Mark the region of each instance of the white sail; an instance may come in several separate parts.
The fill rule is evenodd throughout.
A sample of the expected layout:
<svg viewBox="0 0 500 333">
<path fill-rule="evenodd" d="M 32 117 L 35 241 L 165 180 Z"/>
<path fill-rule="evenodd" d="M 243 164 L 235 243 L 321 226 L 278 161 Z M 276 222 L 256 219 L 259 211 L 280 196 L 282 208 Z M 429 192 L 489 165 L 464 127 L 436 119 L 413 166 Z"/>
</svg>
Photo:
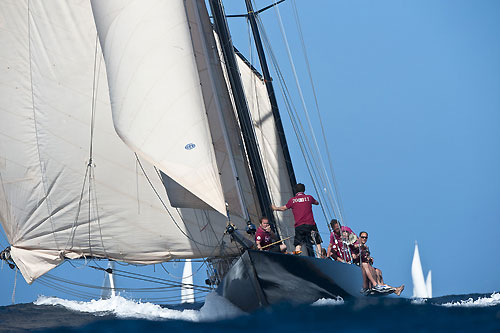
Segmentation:
<svg viewBox="0 0 500 333">
<path fill-rule="evenodd" d="M 286 166 L 282 148 L 277 131 L 275 120 L 273 116 L 270 101 L 264 81 L 246 62 L 239 57 L 237 57 L 238 64 L 248 105 L 251 115 L 257 140 L 259 146 L 260 154 L 272 202 L 278 205 L 284 205 L 293 195 L 293 191 Z M 294 220 L 291 210 L 275 215 L 278 218 L 277 223 L 280 234 L 283 238 L 295 235 L 294 234 L 293 224 Z M 291 248 L 291 241 L 288 247 Z"/>
<path fill-rule="evenodd" d="M 249 216 L 252 220 L 258 219 L 258 210 L 257 201 L 252 190 L 252 183 L 250 171 L 247 167 L 246 157 L 244 153 L 240 130 L 226 82 L 222 69 L 223 65 L 218 51 L 213 29 L 203 0 L 189 0 L 185 1 L 195 55 L 209 126 L 211 130 L 212 140 L 215 150 L 216 159 L 220 174 L 224 195 L 230 213 L 243 217 Z"/>
<path fill-rule="evenodd" d="M 432 277 L 431 270 L 429 270 L 427 275 L 426 282 L 426 286 L 427 296 L 428 298 L 432 298 Z"/>
<path fill-rule="evenodd" d="M 421 264 L 418 247 L 417 243 L 415 241 L 415 247 L 413 259 L 412 264 L 411 272 L 413 284 L 413 298 L 426 298 L 428 297 L 426 285 Z"/>
<path fill-rule="evenodd" d="M 107 267 L 108 270 L 112 270 L 110 272 L 106 271 L 104 273 L 103 287 L 101 293 L 101 299 L 108 299 L 116 296 L 115 278 L 113 272 L 114 267 L 115 269 L 115 265 L 113 261 L 109 261 Z"/>
<path fill-rule="evenodd" d="M 187 15 L 183 0 L 155 1 L 139 1 L 107 0 L 92 2 L 96 25 L 103 51 L 107 70 L 114 124 L 118 134 L 127 145 L 157 166 L 176 182 L 222 214 L 226 215 L 226 208 L 201 89 Z"/>
<path fill-rule="evenodd" d="M 194 303 L 195 301 L 194 291 L 193 284 L 193 280 L 192 263 L 190 259 L 186 259 L 184 265 L 182 278 L 181 299 L 181 303 Z"/>
<path fill-rule="evenodd" d="M 112 120 L 106 72 L 89 1 L 3 1 L 0 5 L 0 40 L 2 44 L 0 51 L 0 191 L 0 219 L 11 247 L 11 254 L 28 284 L 59 264 L 66 258 L 98 257 L 140 264 L 163 262 L 173 258 L 206 257 L 219 255 L 223 244 L 224 251 L 236 253 L 236 246 L 223 238 L 226 218 L 214 210 L 174 209 L 170 204 L 161 180 L 152 164 L 140 158 L 117 136 L 114 125 L 123 126 L 130 115 L 113 114 L 119 119 Z M 113 40 L 111 23 L 104 45 Z M 221 209 L 218 195 L 210 205 Z M 233 222 L 242 227 L 246 222 L 236 217 Z M 109 76 L 114 78 L 122 72 L 115 68 Z M 121 87 L 116 87 L 115 94 L 123 97 Z M 130 97 L 137 98 L 137 91 L 132 91 Z"/>
</svg>

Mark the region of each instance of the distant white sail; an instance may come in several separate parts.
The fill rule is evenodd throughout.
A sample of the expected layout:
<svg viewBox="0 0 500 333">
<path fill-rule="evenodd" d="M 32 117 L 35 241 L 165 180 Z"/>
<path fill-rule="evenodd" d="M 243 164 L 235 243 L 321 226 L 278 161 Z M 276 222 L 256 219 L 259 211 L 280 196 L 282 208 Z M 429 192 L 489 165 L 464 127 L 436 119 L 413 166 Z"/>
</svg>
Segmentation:
<svg viewBox="0 0 500 333">
<path fill-rule="evenodd" d="M 115 265 L 113 261 L 109 261 L 107 267 L 107 269 L 111 269 L 111 274 L 104 270 L 104 274 L 103 287 L 101 293 L 101 299 L 108 299 L 116 296 L 116 292 L 115 281 L 114 275 L 112 271 L 115 267 Z"/>
<path fill-rule="evenodd" d="M 415 241 L 415 247 L 411 270 L 413 285 L 413 298 L 426 298 L 428 297 L 426 285 L 420 259 L 418 247 L 417 243 Z"/>
<path fill-rule="evenodd" d="M 182 278 L 181 299 L 181 303 L 194 303 L 195 301 L 194 291 L 193 286 L 193 280 L 192 263 L 190 259 L 186 259 L 184 265 Z"/>
<path fill-rule="evenodd" d="M 430 269 L 427 275 L 426 282 L 426 286 L 427 296 L 428 298 L 432 298 L 432 276 L 431 271 Z"/>
</svg>

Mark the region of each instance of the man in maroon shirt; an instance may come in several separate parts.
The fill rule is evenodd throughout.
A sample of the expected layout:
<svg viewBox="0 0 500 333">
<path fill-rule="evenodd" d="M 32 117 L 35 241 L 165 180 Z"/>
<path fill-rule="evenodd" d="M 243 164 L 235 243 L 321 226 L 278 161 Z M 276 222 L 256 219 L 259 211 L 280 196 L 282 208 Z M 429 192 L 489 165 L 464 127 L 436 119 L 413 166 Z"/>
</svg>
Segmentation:
<svg viewBox="0 0 500 333">
<path fill-rule="evenodd" d="M 342 227 L 344 230 L 341 229 L 340 224 L 337 219 L 332 219 L 330 223 L 331 227 L 333 231 L 330 236 L 330 242 L 327 249 L 327 257 L 332 257 L 334 260 L 342 262 L 351 262 L 351 257 L 348 248 L 346 243 L 345 245 L 342 233 L 343 231 L 348 232 L 348 230 L 352 230 L 350 228 Z"/>
<path fill-rule="evenodd" d="M 295 196 L 289 200 L 285 206 L 278 207 L 274 205 L 271 206 L 274 211 L 284 211 L 291 208 L 294 216 L 295 224 L 294 223 L 295 231 L 295 236 L 294 243 L 296 252 L 301 252 L 301 244 L 310 240 L 312 232 L 314 232 L 313 241 L 316 245 L 317 251 L 317 256 L 321 257 L 322 252 L 321 247 L 321 239 L 319 236 L 318 230 L 315 222 L 312 210 L 312 205 L 317 205 L 320 203 L 310 195 L 304 194 L 305 190 L 305 186 L 299 183 L 295 187 Z"/>
<path fill-rule="evenodd" d="M 282 243 L 271 245 L 269 245 L 279 240 L 278 238 L 271 228 L 267 217 L 262 217 L 260 220 L 260 225 L 256 232 L 255 237 L 256 244 L 258 249 L 260 250 L 277 252 L 278 251 L 282 252 L 286 251 L 286 245 Z"/>
</svg>

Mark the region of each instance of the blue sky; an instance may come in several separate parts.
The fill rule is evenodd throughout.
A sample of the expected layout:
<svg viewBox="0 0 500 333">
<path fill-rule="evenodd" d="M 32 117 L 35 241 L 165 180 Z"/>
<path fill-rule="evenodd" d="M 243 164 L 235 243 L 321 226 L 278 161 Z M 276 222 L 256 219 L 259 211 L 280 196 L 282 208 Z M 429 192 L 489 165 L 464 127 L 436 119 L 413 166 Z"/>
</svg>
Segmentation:
<svg viewBox="0 0 500 333">
<path fill-rule="evenodd" d="M 496 256 L 500 247 L 496 238 L 500 231 L 500 66 L 500 1 L 430 1 L 378 1 L 296 0 L 301 25 L 329 147 L 342 200 L 345 222 L 356 231 L 369 231 L 369 243 L 376 266 L 382 269 L 386 283 L 395 284 L 406 283 L 407 289 L 403 295 L 409 297 L 412 293 L 410 269 L 415 240 L 418 241 L 424 273 L 432 269 L 434 296 L 500 291 L 500 264 Z M 282 115 L 298 180 L 305 183 L 310 193 L 314 192 L 288 119 L 282 110 Z M 274 29 L 276 20 L 275 11 L 271 9 L 262 15 L 267 33 L 280 60 L 280 67 L 292 80 L 279 33 Z M 301 53 L 291 10 L 294 1 L 288 0 L 279 6 L 292 50 Z M 38 294 L 57 294 L 38 285 L 28 286 L 19 275 L 15 299 L 19 302 L 33 301 Z M 245 19 L 235 18 L 230 20 L 235 45 L 244 53 L 249 49 Z M 319 134 L 313 95 L 308 84 L 303 60 L 298 55 L 295 61 L 299 75 L 304 78 L 303 87 L 307 106 Z M 3 287 L 0 293 L 0 305 L 9 304 L 14 280 L 14 273 L 4 266 L 0 274 Z M 328 240 L 326 222 L 317 209 L 315 213 L 324 240 Z M 225 5 L 228 14 L 244 13 L 243 7 L 231 1 Z M 74 271 L 67 263 L 57 271 Z M 257 7 L 262 7 L 270 1 L 257 1 Z M 92 276 L 99 285 L 101 273 Z M 206 278 L 202 268 L 198 281 Z"/>
</svg>

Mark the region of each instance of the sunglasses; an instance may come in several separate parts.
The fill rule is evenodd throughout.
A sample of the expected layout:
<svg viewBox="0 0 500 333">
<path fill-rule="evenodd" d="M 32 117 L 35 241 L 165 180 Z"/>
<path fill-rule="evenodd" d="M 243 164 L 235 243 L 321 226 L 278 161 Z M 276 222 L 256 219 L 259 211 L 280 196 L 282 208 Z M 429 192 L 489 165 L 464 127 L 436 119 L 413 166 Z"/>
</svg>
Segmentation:
<svg viewBox="0 0 500 333">
<path fill-rule="evenodd" d="M 365 236 L 360 236 L 360 238 L 367 239 L 369 237 Z"/>
</svg>

